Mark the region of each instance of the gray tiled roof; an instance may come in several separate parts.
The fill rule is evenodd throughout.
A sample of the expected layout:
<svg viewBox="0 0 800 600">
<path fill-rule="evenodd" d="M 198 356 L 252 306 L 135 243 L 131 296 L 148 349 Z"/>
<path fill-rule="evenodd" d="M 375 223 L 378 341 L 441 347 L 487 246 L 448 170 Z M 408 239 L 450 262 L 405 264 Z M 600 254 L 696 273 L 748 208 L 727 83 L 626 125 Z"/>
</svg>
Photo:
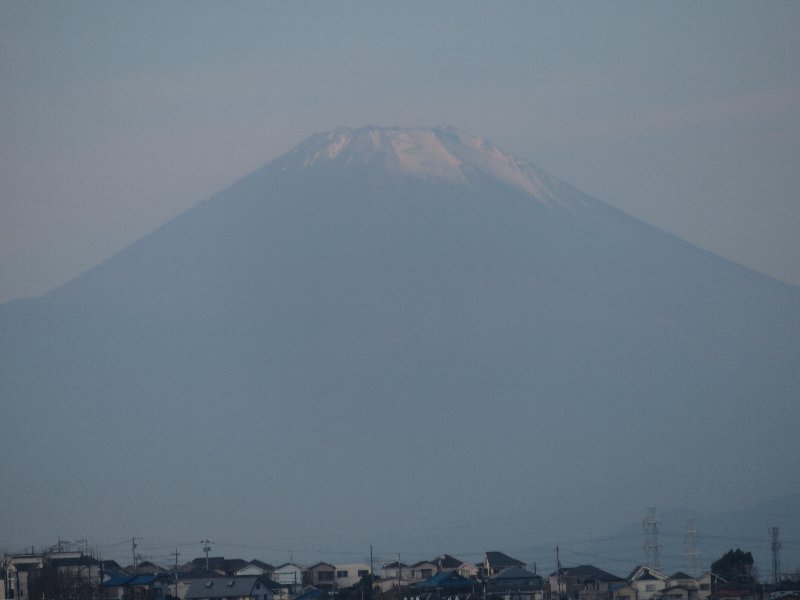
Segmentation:
<svg viewBox="0 0 800 600">
<path fill-rule="evenodd" d="M 515 566 L 526 566 L 523 562 L 513 558 L 501 552 L 495 551 L 489 551 L 485 554 L 490 567 L 494 569 Z"/>
<path fill-rule="evenodd" d="M 460 560 L 448 554 L 444 554 L 443 556 L 435 558 L 432 562 L 435 564 L 441 569 L 455 569 L 459 567 L 464 563 Z"/>
<path fill-rule="evenodd" d="M 229 577 L 200 580 L 193 580 L 186 594 L 185 599 L 189 600 L 205 598 L 213 599 L 220 598 L 239 598 L 252 595 L 252 592 L 258 583 L 258 577 L 254 576 L 246 576 L 242 577 Z"/>
<path fill-rule="evenodd" d="M 541 577 L 519 566 L 512 566 L 490 577 L 489 581 L 496 581 L 514 579 L 531 579 L 535 578 L 539 579 Z"/>
<path fill-rule="evenodd" d="M 592 565 L 581 565 L 574 567 L 568 567 L 562 568 L 562 575 L 581 579 L 583 581 L 589 580 L 610 581 L 620 581 L 621 578 L 596 567 Z"/>
</svg>

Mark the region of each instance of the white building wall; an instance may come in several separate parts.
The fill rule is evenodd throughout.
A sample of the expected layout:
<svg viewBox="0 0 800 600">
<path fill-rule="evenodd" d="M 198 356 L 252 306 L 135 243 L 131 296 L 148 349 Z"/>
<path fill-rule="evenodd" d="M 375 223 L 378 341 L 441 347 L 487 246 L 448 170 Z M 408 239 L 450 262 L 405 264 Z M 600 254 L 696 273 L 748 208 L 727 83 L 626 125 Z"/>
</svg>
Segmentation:
<svg viewBox="0 0 800 600">
<path fill-rule="evenodd" d="M 365 571 L 369 575 L 369 565 L 361 563 L 349 563 L 347 564 L 339 564 L 335 565 L 336 572 L 335 577 L 335 584 L 338 589 L 348 588 L 357 585 L 361 580 L 359 573 Z M 342 573 L 347 573 L 347 576 L 341 576 Z"/>
<path fill-rule="evenodd" d="M 292 563 L 276 567 L 274 574 L 273 572 L 272 580 L 283 585 L 297 585 L 299 586 L 303 584 L 303 567 Z"/>
</svg>

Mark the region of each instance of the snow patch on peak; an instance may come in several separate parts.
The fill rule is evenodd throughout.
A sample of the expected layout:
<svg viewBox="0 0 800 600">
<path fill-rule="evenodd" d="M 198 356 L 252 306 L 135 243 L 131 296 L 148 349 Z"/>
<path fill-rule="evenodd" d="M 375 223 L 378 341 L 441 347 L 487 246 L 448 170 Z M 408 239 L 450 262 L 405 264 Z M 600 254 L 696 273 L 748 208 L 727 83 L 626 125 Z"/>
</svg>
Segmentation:
<svg viewBox="0 0 800 600">
<path fill-rule="evenodd" d="M 412 175 L 460 181 L 465 181 L 461 170 L 462 162 L 446 148 L 432 130 L 398 130 L 390 135 L 388 141 L 392 151 L 391 166 L 403 173 Z"/>
<path fill-rule="evenodd" d="M 328 146 L 327 151 L 327 159 L 334 159 L 347 145 L 350 140 L 350 136 L 345 133 L 339 133 L 336 140 L 335 140 Z"/>
<path fill-rule="evenodd" d="M 321 148 L 317 147 L 314 152 L 307 155 L 303 163 L 304 168 L 312 165 L 320 159 L 329 160 L 333 160 L 346 148 L 350 141 L 351 137 L 347 131 L 341 130 L 337 130 L 324 135 L 324 146 Z"/>
<path fill-rule="evenodd" d="M 545 180 L 551 178 L 527 162 L 518 160 L 502 151 L 498 147 L 482 138 L 461 133 L 451 127 L 447 127 L 440 130 L 449 150 L 464 161 L 500 181 L 526 192 L 536 199 L 546 202 L 553 199 L 553 195 L 551 191 L 551 182 Z"/>
</svg>

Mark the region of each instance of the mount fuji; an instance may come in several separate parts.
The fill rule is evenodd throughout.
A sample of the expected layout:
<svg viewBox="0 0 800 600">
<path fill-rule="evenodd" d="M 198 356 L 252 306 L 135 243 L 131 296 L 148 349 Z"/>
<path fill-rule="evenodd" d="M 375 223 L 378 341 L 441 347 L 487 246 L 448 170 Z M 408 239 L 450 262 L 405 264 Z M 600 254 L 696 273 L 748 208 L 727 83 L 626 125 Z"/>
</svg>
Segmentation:
<svg viewBox="0 0 800 600">
<path fill-rule="evenodd" d="M 655 505 L 729 509 L 800 491 L 796 476 L 797 393 L 800 388 L 800 291 L 684 242 L 603 203 L 487 142 L 449 127 L 418 129 L 366 127 L 322 133 L 191 209 L 96 267 L 42 297 L 0 306 L 0 436 L 5 457 L 2 529 L 19 546 L 60 535 L 110 537 L 148 531 L 168 539 L 211 536 L 311 550 L 322 545 L 361 550 L 372 541 L 393 548 L 513 547 L 580 531 L 588 516 Z"/>
</svg>

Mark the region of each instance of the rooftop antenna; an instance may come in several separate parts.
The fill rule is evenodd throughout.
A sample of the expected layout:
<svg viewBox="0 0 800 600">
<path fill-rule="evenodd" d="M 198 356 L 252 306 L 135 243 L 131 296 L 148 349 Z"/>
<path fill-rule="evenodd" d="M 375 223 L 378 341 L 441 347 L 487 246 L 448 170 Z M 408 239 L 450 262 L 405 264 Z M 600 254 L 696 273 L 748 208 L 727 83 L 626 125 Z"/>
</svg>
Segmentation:
<svg viewBox="0 0 800 600">
<path fill-rule="evenodd" d="M 645 536 L 644 548 L 646 559 L 645 566 L 651 569 L 660 570 L 659 552 L 660 548 L 658 541 L 658 521 L 656 517 L 656 509 L 649 506 L 647 515 L 643 521 L 643 525 Z"/>
</svg>

